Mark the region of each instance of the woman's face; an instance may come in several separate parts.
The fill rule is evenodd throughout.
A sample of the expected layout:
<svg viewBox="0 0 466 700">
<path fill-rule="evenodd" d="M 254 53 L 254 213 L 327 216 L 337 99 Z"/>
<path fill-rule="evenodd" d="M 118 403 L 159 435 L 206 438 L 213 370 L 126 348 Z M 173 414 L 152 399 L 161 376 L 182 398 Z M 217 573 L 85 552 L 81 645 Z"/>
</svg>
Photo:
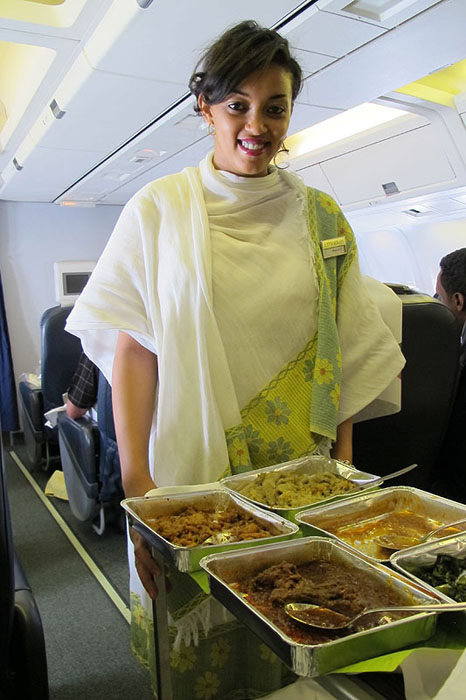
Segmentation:
<svg viewBox="0 0 466 700">
<path fill-rule="evenodd" d="M 290 73 L 280 66 L 272 66 L 262 71 L 253 73 L 232 91 L 223 102 L 208 106 L 201 96 L 199 100 L 199 107 L 204 118 L 215 127 L 214 164 L 217 169 L 226 171 L 242 176 L 257 177 L 266 175 L 268 165 L 279 149 L 286 135 L 292 111 L 292 78 Z"/>
</svg>

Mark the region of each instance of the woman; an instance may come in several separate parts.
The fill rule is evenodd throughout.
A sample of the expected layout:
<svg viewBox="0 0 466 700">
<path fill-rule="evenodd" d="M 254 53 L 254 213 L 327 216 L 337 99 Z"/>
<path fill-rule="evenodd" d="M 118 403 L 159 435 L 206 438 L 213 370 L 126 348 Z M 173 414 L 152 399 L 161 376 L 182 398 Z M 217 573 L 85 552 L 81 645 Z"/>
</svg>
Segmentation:
<svg viewBox="0 0 466 700">
<path fill-rule="evenodd" d="M 128 203 L 91 279 L 69 318 L 67 329 L 80 336 L 85 351 L 113 383 L 114 410 L 125 495 L 140 496 L 157 487 L 209 483 L 231 473 L 280 462 L 317 451 L 350 460 L 352 420 L 396 378 L 404 363 L 399 348 L 368 295 L 359 272 L 353 233 L 335 202 L 328 195 L 306 188 L 297 177 L 269 165 L 283 145 L 302 74 L 283 37 L 250 21 L 226 31 L 206 52 L 190 83 L 198 110 L 213 132 L 214 150 L 198 166 L 148 184 Z M 258 697 L 293 680 L 274 655 L 186 576 L 170 571 L 171 663 L 174 697 L 241 698 Z M 132 568 L 133 650 L 151 664 L 150 602 Z M 132 533 L 136 568 L 149 596 L 156 597 L 156 567 L 141 537 Z"/>
</svg>

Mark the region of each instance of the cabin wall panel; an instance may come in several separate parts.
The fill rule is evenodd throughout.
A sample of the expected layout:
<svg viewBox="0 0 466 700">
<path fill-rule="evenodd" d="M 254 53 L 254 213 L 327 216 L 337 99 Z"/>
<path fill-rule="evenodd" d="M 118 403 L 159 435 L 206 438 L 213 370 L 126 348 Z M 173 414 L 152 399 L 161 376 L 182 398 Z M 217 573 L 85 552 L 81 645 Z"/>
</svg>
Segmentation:
<svg viewBox="0 0 466 700">
<path fill-rule="evenodd" d="M 36 371 L 40 358 L 40 317 L 47 308 L 57 305 L 55 298 L 53 262 L 66 260 L 98 260 L 121 211 L 120 206 L 104 206 L 93 208 L 81 208 L 61 207 L 46 203 L 32 203 L 0 202 L 0 264 L 15 372 L 17 380 L 21 373 Z"/>
<path fill-rule="evenodd" d="M 355 234 L 358 246 L 361 271 L 383 282 L 391 282 L 410 285 L 428 294 L 434 294 L 440 259 L 448 253 L 460 248 L 466 247 L 466 217 L 453 220 L 430 223 L 422 223 L 409 227 L 401 228 L 397 227 L 360 232 L 355 225 Z"/>
</svg>

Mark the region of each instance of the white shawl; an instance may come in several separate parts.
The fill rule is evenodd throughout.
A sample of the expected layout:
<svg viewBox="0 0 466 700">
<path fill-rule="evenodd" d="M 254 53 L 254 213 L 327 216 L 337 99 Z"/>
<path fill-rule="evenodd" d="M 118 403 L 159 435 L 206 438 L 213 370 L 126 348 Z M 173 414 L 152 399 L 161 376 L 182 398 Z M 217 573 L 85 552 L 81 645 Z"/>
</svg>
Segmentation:
<svg viewBox="0 0 466 700">
<path fill-rule="evenodd" d="M 84 351 L 100 368 L 110 383 L 118 329 L 124 330 L 158 356 L 159 368 L 158 405 L 164 407 L 153 422 L 150 451 L 151 465 L 160 465 L 156 478 L 157 484 L 163 486 L 212 482 L 220 477 L 229 464 L 224 430 L 241 422 L 240 413 L 222 343 L 212 309 L 210 238 L 206 213 L 197 169 L 187 168 L 180 174 L 163 178 L 146 186 L 137 195 L 137 206 L 127 205 L 92 275 L 69 317 L 66 328 L 81 338 Z M 117 285 L 119 299 L 113 291 Z"/>
<path fill-rule="evenodd" d="M 81 338 L 84 351 L 101 369 L 110 382 L 118 329 L 126 331 L 145 347 L 157 354 L 159 366 L 158 409 L 153 421 L 150 450 L 152 472 L 158 487 L 215 482 L 229 465 L 224 430 L 242 422 L 234 385 L 213 308 L 211 242 L 208 217 L 198 168 L 187 168 L 181 173 L 160 179 L 144 187 L 126 206 L 104 252 L 68 320 L 67 329 Z M 375 399 L 399 373 L 404 362 L 394 339 L 368 295 L 357 265 L 353 263 L 344 285 L 338 323 L 342 348 L 345 389 L 342 393 L 342 420 L 358 412 Z M 392 406 L 385 414 L 397 409 Z"/>
</svg>

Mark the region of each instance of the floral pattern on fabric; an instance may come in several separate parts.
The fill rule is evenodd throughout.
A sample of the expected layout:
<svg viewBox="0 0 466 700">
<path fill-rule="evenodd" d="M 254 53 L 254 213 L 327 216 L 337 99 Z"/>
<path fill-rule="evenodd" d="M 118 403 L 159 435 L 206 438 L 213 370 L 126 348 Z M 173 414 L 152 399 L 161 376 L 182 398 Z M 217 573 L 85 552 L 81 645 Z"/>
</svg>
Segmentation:
<svg viewBox="0 0 466 700">
<path fill-rule="evenodd" d="M 322 438 L 336 439 L 336 435 L 342 371 L 342 361 L 336 321 L 337 297 L 345 275 L 356 254 L 353 233 L 336 202 L 327 194 L 308 188 L 308 218 L 309 232 L 314 254 L 314 261 L 319 287 L 319 315 L 317 332 L 305 348 L 282 369 L 261 392 L 257 394 L 241 412 L 242 423 L 225 431 L 232 473 L 237 473 L 282 462 L 314 452 Z M 320 242 L 342 235 L 346 238 L 347 254 L 323 259 Z"/>
<path fill-rule="evenodd" d="M 316 342 L 314 337 L 301 352 L 279 372 L 277 376 L 241 411 L 242 423 L 226 431 L 226 436 L 232 474 L 255 468 L 284 462 L 296 457 L 315 451 L 319 438 L 311 435 L 309 431 L 309 407 L 311 402 L 312 386 L 316 348 Z M 303 383 L 303 375 L 307 372 L 310 376 L 309 381 Z M 245 467 L 247 459 L 244 452 L 246 446 L 250 466 Z"/>
<path fill-rule="evenodd" d="M 231 649 L 230 645 L 228 641 L 222 637 L 221 637 L 212 644 L 211 653 L 211 662 L 214 667 L 223 667 L 226 663 L 231 653 Z"/>
<path fill-rule="evenodd" d="M 320 384 L 326 384 L 330 383 L 334 379 L 333 368 L 333 364 L 326 358 L 319 359 L 318 357 L 315 364 L 314 375 L 319 385 Z"/>
<path fill-rule="evenodd" d="M 241 425 L 235 427 L 226 433 L 227 447 L 231 469 L 233 473 L 239 473 L 251 470 L 252 466 L 247 439 L 243 426 Z M 258 451 L 260 445 L 259 441 L 263 442 L 257 431 L 253 431 L 250 425 L 251 431 L 257 433 L 257 437 L 252 440 Z"/>
<path fill-rule="evenodd" d="M 197 656 L 193 647 L 186 647 L 184 643 L 182 642 L 179 649 L 177 650 L 172 649 L 170 656 L 170 665 L 174 668 L 178 668 L 181 673 L 183 673 L 194 668 Z"/>
<path fill-rule="evenodd" d="M 207 670 L 203 675 L 197 678 L 195 682 L 195 694 L 196 698 L 208 700 L 216 695 L 220 684 L 220 681 L 218 675 Z"/>
<path fill-rule="evenodd" d="M 268 442 L 268 451 L 267 455 L 270 464 L 276 464 L 288 461 L 293 457 L 294 452 L 294 448 L 291 447 L 291 442 L 285 441 L 283 437 L 279 437 L 276 441 Z"/>
<path fill-rule="evenodd" d="M 278 425 L 285 424 L 289 423 L 289 418 L 291 411 L 288 407 L 287 403 L 281 400 L 277 395 L 273 401 L 267 401 L 265 409 L 267 416 L 268 422 L 272 422 Z"/>
<path fill-rule="evenodd" d="M 330 393 L 333 402 L 336 408 L 338 409 L 339 404 L 340 400 L 340 386 L 339 384 L 335 384 L 334 388 Z"/>
<path fill-rule="evenodd" d="M 339 206 L 331 196 L 323 192 L 319 192 L 318 195 L 317 200 L 320 206 L 324 208 L 328 214 L 338 214 L 340 210 Z"/>
<path fill-rule="evenodd" d="M 168 662 L 170 669 L 173 700 L 185 700 L 191 698 L 202 700 L 245 700 L 245 698 L 259 698 L 294 681 L 296 677 L 265 644 L 261 643 L 254 634 L 235 620 L 216 627 L 206 634 L 200 629 L 198 645 L 188 645 L 182 642 L 177 650 L 174 646 L 176 631 L 174 627 L 169 626 L 169 639 L 170 649 Z M 149 668 L 155 697 L 157 684 L 154 636 L 154 627 L 138 596 L 132 592 L 131 599 L 132 616 L 131 633 L 131 645 L 134 654 L 143 665 Z M 175 577 L 181 576 L 190 588 L 193 581 L 189 575 L 176 572 Z"/>
</svg>

